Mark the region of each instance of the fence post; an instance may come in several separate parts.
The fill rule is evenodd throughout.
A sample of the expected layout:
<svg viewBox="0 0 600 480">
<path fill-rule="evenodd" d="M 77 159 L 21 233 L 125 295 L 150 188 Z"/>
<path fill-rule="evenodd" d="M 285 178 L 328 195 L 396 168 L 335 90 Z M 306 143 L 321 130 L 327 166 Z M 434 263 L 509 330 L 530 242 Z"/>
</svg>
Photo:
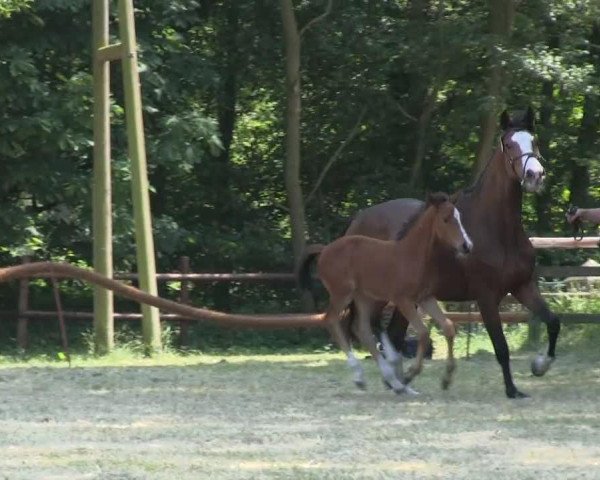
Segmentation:
<svg viewBox="0 0 600 480">
<path fill-rule="evenodd" d="M 17 344 L 20 350 L 26 350 L 29 344 L 28 331 L 28 319 L 25 314 L 29 309 L 29 278 L 22 278 L 19 283 L 18 311 L 17 332 Z M 30 263 L 32 257 L 26 256 L 22 256 L 22 264 Z"/>
<path fill-rule="evenodd" d="M 179 324 L 180 328 L 179 341 L 179 347 L 189 346 L 189 321 L 185 320 L 180 320 Z M 180 288 L 180 297 L 179 299 L 180 303 L 186 304 L 190 304 L 190 281 L 182 278 Z M 186 274 L 190 273 L 190 260 L 188 256 L 182 256 L 180 259 L 180 265 L 179 269 L 181 274 Z"/>
</svg>

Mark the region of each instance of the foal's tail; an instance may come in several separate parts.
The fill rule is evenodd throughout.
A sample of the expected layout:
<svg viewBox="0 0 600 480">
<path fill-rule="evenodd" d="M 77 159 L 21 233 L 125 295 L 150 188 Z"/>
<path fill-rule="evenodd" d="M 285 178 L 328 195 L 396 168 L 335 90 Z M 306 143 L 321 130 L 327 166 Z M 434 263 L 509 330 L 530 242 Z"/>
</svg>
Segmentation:
<svg viewBox="0 0 600 480">
<path fill-rule="evenodd" d="M 296 270 L 296 276 L 298 284 L 301 289 L 310 291 L 312 294 L 312 288 L 311 267 L 312 263 L 316 260 L 325 246 L 321 244 L 313 244 L 307 246 L 304 251 L 301 259 Z"/>
</svg>

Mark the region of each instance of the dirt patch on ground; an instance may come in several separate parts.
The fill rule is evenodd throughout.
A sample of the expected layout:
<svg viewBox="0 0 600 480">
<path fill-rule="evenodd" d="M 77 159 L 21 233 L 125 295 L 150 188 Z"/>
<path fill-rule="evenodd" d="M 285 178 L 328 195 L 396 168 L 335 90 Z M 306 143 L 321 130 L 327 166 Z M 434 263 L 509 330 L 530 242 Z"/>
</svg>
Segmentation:
<svg viewBox="0 0 600 480">
<path fill-rule="evenodd" d="M 372 364 L 366 362 L 369 388 L 365 393 L 354 390 L 348 370 L 338 355 L 317 355 L 299 359 L 283 356 L 274 361 L 257 357 L 223 362 L 205 356 L 185 366 L 77 367 L 71 368 L 0 368 L 0 479 L 259 479 L 379 479 L 386 478 L 467 479 L 488 478 L 495 473 L 505 479 L 600 478 L 600 381 L 600 364 L 583 366 L 574 356 L 561 359 L 545 379 L 529 376 L 525 357 L 512 362 L 518 386 L 533 396 L 530 400 L 510 401 L 504 398 L 500 372 L 493 358 L 459 362 L 456 382 L 447 393 L 438 388 L 444 362 L 429 361 L 422 376 L 415 381 L 420 397 L 397 397 L 384 389 Z"/>
</svg>

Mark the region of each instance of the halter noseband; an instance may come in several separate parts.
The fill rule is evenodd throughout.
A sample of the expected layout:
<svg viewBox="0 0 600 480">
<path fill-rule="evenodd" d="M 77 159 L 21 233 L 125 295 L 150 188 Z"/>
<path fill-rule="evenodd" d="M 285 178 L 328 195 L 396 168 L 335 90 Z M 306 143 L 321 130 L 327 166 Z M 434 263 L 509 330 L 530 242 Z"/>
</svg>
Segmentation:
<svg viewBox="0 0 600 480">
<path fill-rule="evenodd" d="M 522 187 L 525 180 L 526 170 L 527 164 L 530 158 L 535 158 L 541 164 L 544 159 L 542 155 L 534 153 L 533 151 L 524 153 L 517 157 L 512 157 L 506 152 L 503 137 L 504 139 L 504 134 L 500 139 L 500 148 L 505 157 L 509 162 L 513 171 L 518 178 L 520 178 L 520 183 Z M 521 175 L 518 174 L 515 168 L 515 160 L 520 160 L 524 157 L 526 157 Z"/>
</svg>

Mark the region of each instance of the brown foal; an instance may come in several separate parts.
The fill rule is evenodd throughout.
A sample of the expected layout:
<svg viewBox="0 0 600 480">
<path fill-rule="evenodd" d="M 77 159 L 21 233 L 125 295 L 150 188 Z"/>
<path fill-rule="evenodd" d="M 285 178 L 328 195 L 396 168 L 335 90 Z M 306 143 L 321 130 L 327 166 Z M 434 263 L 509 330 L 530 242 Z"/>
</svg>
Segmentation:
<svg viewBox="0 0 600 480">
<path fill-rule="evenodd" d="M 470 253 L 473 245 L 462 225 L 459 213 L 446 194 L 438 193 L 430 196 L 425 206 L 405 227 L 396 240 L 386 241 L 358 235 L 343 236 L 320 250 L 318 262 L 318 275 L 329 293 L 330 301 L 326 316 L 326 321 L 335 340 L 347 356 L 348 362 L 354 373 L 354 380 L 358 387 L 364 387 L 364 376 L 361 366 L 352 352 L 350 343 L 340 324 L 341 314 L 353 301 L 357 315 L 357 336 L 362 344 L 368 349 L 379 367 L 385 382 L 397 393 L 405 392 L 407 383 L 422 370 L 423 355 L 429 340 L 429 333 L 416 308 L 416 304 L 431 297 L 436 280 L 437 269 L 435 259 L 438 251 L 451 249 L 462 254 Z M 383 356 L 377 348 L 370 321 L 373 310 L 382 301 L 391 302 L 404 314 L 417 333 L 419 340 L 415 363 L 409 370 L 406 379 L 398 378 L 395 368 L 400 359 L 400 354 Z M 448 384 L 454 368 L 452 349 L 455 332 L 452 322 L 446 318 L 433 300 L 433 313 L 426 305 L 424 309 L 438 321 L 447 339 L 449 355 L 446 375 Z M 306 278 L 309 272 L 300 270 L 300 278 Z M 310 264 L 310 258 L 305 258 L 303 265 Z M 306 255 L 310 257 L 317 255 L 317 251 Z"/>
</svg>

